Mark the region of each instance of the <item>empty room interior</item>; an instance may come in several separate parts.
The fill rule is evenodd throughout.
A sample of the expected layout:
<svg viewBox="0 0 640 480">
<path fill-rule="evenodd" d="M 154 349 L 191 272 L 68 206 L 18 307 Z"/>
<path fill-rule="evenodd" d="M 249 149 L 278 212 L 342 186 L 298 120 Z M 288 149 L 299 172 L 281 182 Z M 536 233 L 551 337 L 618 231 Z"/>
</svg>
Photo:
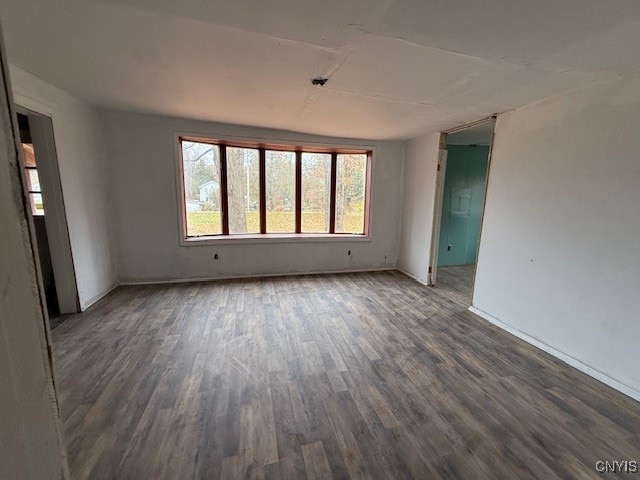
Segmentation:
<svg viewBox="0 0 640 480">
<path fill-rule="evenodd" d="M 640 476 L 640 3 L 630 1 L 420 0 L 240 1 L 225 0 L 0 0 L 2 63 L 0 200 L 0 479 L 307 479 L 378 478 L 595 479 Z"/>
</svg>

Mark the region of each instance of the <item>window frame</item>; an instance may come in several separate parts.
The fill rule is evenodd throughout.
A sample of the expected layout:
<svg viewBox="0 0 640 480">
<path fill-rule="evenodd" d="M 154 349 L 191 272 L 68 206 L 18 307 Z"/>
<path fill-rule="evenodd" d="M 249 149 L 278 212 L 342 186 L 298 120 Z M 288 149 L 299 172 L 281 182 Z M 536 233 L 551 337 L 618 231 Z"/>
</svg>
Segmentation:
<svg viewBox="0 0 640 480">
<path fill-rule="evenodd" d="M 28 196 L 31 213 L 32 216 L 37 217 L 45 217 L 44 205 L 44 201 L 42 195 L 42 188 L 41 183 L 39 190 L 34 190 L 31 188 L 27 188 L 27 196 Z M 26 160 L 24 163 L 23 168 L 26 182 L 24 186 L 31 187 L 31 180 L 29 172 L 34 170 L 38 175 L 38 179 L 40 182 L 37 164 L 37 160 L 35 160 L 35 155 L 34 153 L 35 166 L 26 165 Z M 40 195 L 42 202 L 42 207 L 41 212 L 37 210 L 34 199 L 34 195 Z M 25 145 L 31 145 L 33 151 L 33 143 L 21 143 L 23 149 Z"/>
<path fill-rule="evenodd" d="M 372 190 L 374 167 L 373 157 L 376 153 L 376 147 L 371 145 L 354 145 L 342 146 L 309 142 L 300 143 L 288 141 L 257 139 L 242 137 L 221 137 L 180 132 L 174 132 L 175 157 L 176 161 L 176 177 L 180 246 L 225 244 L 230 242 L 235 243 L 268 243 L 291 242 L 371 241 Z M 198 142 L 219 146 L 221 161 L 221 211 L 222 234 L 187 236 L 187 219 L 182 148 L 182 141 Z M 260 233 L 242 234 L 228 234 L 228 203 L 226 177 L 226 147 L 247 148 L 257 149 L 259 153 L 259 195 Z M 295 233 L 266 233 L 266 182 L 265 167 L 267 150 L 295 152 L 296 157 L 295 174 Z M 302 153 L 331 153 L 330 218 L 330 233 L 301 233 L 302 211 Z M 364 226 L 362 234 L 348 233 L 335 233 L 336 188 L 337 158 L 338 154 L 366 154 L 366 164 L 364 206 Z"/>
</svg>

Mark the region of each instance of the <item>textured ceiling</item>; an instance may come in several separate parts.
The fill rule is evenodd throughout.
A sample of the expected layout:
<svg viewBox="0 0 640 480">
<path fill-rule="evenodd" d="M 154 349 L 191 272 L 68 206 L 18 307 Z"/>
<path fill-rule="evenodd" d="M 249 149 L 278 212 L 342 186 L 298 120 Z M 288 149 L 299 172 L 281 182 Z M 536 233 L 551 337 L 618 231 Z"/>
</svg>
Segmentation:
<svg viewBox="0 0 640 480">
<path fill-rule="evenodd" d="M 90 103 L 103 108 L 161 114 L 275 128 L 335 136 L 374 139 L 403 139 L 469 122 L 596 81 L 603 81 L 637 73 L 640 63 L 640 1 L 597 0 L 458 0 L 326 0 L 322 2 L 306 0 L 127 0 L 0 0 L 0 16 L 10 62 Z M 330 79 L 324 87 L 311 86 L 310 79 L 322 75 Z"/>
</svg>

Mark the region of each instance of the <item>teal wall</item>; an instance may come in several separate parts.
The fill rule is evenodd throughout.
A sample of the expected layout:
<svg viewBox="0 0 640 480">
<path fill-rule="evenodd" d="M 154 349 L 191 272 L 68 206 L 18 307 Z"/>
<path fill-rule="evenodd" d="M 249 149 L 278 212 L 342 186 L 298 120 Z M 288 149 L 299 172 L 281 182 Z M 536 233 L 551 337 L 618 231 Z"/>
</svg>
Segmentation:
<svg viewBox="0 0 640 480">
<path fill-rule="evenodd" d="M 483 206 L 485 182 L 487 170 L 489 146 L 473 146 L 449 145 L 448 150 L 440 233 L 438 259 L 438 266 L 446 266 L 472 264 L 476 263 L 477 247 Z"/>
</svg>

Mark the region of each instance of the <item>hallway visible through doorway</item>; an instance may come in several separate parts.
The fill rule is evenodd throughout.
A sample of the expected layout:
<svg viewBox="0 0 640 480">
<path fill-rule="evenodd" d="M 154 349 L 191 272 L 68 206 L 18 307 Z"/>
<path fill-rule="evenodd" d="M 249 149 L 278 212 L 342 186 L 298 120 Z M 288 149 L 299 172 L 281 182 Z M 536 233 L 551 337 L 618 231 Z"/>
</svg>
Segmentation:
<svg viewBox="0 0 640 480">
<path fill-rule="evenodd" d="M 439 180 L 442 184 L 439 190 L 441 196 L 436 208 L 440 208 L 436 215 L 435 236 L 437 235 L 437 248 L 433 250 L 434 260 L 432 267 L 432 283 L 445 292 L 454 296 L 468 305 L 472 303 L 473 285 L 483 214 L 491 144 L 494 122 L 489 119 L 487 121 L 446 135 L 446 141 L 439 172 Z"/>
<path fill-rule="evenodd" d="M 50 328 L 54 328 L 79 310 L 77 288 L 65 211 L 54 137 L 52 118 L 20 107 L 17 115 L 21 141 L 24 177 L 29 202 L 28 209 L 31 217 L 38 255 L 40 276 L 44 289 Z"/>
</svg>

